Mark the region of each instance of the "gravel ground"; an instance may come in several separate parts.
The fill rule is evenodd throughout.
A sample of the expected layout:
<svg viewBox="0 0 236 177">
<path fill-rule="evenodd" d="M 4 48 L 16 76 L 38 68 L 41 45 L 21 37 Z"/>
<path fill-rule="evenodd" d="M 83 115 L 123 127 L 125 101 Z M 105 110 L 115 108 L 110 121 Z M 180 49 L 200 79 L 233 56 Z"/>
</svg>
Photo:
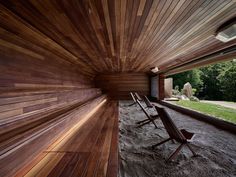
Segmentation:
<svg viewBox="0 0 236 177">
<path fill-rule="evenodd" d="M 138 106 L 127 107 L 132 102 L 126 101 L 121 101 L 119 108 L 120 117 L 119 124 L 120 133 L 119 136 L 119 145 L 121 162 L 120 165 L 119 177 L 153 177 L 157 176 L 170 177 L 221 177 L 226 176 L 231 177 L 236 176 L 236 135 L 226 132 L 204 122 L 199 121 L 170 109 L 166 108 L 178 128 L 183 128 L 196 134 L 193 140 L 192 146 L 198 156 L 193 158 L 191 153 L 187 148 L 183 148 L 178 155 L 177 158 L 170 162 L 166 163 L 165 160 L 177 147 L 178 143 L 169 142 L 159 146 L 154 151 L 150 146 L 157 143 L 168 137 L 168 136 L 160 120 L 155 121 L 161 129 L 155 129 L 153 125 L 151 124 L 146 125 L 141 128 L 137 128 L 135 122 L 146 118 Z M 156 114 L 155 110 L 150 110 L 149 114 Z"/>
</svg>

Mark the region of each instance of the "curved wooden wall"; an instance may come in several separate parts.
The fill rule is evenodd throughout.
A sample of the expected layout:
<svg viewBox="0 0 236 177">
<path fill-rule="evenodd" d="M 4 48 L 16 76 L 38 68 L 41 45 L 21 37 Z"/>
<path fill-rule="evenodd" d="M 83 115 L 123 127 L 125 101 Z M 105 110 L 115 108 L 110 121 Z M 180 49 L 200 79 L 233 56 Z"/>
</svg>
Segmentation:
<svg viewBox="0 0 236 177">
<path fill-rule="evenodd" d="M 0 79 L 0 168 L 0 176 L 8 176 L 12 174 L 35 157 L 41 151 L 47 147 L 61 135 L 82 119 L 84 115 L 90 112 L 92 108 L 103 101 L 105 97 L 101 95 L 101 90 L 94 87 L 92 78 L 82 75 L 79 70 L 69 63 L 62 62 L 54 58 L 36 59 L 32 57 L 17 54 L 13 52 L 6 51 L 6 52 L 0 50 L 0 68 L 1 72 Z"/>
<path fill-rule="evenodd" d="M 236 40 L 226 43 L 221 42 L 215 38 L 215 33 L 221 25 L 236 16 L 236 4 L 235 0 L 97 0 L 95 1 L 85 0 L 0 0 L 0 36 L 1 34 L 0 46 L 9 50 L 14 50 L 19 52 L 39 59 L 43 59 L 45 55 L 45 50 L 65 61 L 69 61 L 74 63 L 88 74 L 93 75 L 98 73 L 113 72 L 148 72 L 150 68 L 158 66 L 161 71 L 165 71 L 189 61 L 202 57 L 231 46 L 235 45 Z"/>
</svg>

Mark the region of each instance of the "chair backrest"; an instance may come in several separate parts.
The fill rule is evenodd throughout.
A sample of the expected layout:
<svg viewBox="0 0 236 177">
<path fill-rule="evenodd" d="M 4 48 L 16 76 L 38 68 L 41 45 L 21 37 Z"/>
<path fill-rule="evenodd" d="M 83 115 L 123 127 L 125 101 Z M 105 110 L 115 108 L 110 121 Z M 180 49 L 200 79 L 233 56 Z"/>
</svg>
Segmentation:
<svg viewBox="0 0 236 177">
<path fill-rule="evenodd" d="M 140 106 L 142 110 L 149 119 L 153 119 L 151 117 L 147 112 L 142 105 L 138 99 L 137 101 L 138 105 Z"/>
<path fill-rule="evenodd" d="M 142 99 L 137 92 L 134 93 L 136 97 L 139 101 L 142 101 Z"/>
<path fill-rule="evenodd" d="M 145 94 L 144 97 L 144 101 L 147 107 L 152 108 L 150 107 L 154 107 L 153 106 Z"/>
<path fill-rule="evenodd" d="M 132 98 L 135 103 L 137 102 L 133 93 L 131 91 L 130 94 Z"/>
<path fill-rule="evenodd" d="M 176 126 L 165 109 L 161 107 L 155 106 L 156 109 L 160 118 L 161 119 L 166 130 L 170 137 L 171 138 L 175 139 L 177 141 L 182 143 L 187 141 L 183 134 L 180 131 Z"/>
</svg>

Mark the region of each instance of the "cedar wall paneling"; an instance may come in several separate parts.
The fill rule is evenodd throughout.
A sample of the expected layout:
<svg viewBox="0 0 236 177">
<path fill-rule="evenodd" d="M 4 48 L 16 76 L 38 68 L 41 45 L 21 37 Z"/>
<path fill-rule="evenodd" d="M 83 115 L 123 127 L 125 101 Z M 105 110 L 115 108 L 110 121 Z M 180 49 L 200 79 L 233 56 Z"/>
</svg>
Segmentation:
<svg viewBox="0 0 236 177">
<path fill-rule="evenodd" d="M 73 64 L 48 56 L 41 59 L 19 53 L 14 50 L 10 51 L 0 47 L 0 168 L 0 176 L 7 176 L 12 174 L 35 157 L 36 155 L 47 147 L 61 135 L 82 119 L 85 114 L 89 113 L 91 109 L 103 101 L 105 97 L 101 96 L 101 90 L 94 87 L 91 77 L 83 75 Z"/>
<path fill-rule="evenodd" d="M 215 38 L 215 33 L 220 26 L 236 16 L 236 0 L 0 0 L 0 37 L 1 35 L 0 45 L 10 48 L 16 47 L 8 44 L 7 35 L 12 40 L 16 40 L 20 47 L 25 48 L 23 52 L 38 58 L 42 58 L 40 51 L 34 46 L 35 53 L 27 50 L 29 42 L 47 49 L 69 60 L 76 60 L 81 68 L 89 72 L 96 71 L 100 73 L 117 72 L 148 72 L 151 67 L 158 66 L 161 71 L 166 71 L 198 58 L 235 45 L 236 40 L 224 43 Z M 223 60 L 228 55 L 223 52 L 217 60 Z M 236 55 L 236 52 L 232 51 L 229 53 Z M 28 41 L 26 45 L 24 40 Z M 20 48 L 14 48 L 20 50 Z"/>
<path fill-rule="evenodd" d="M 97 87 L 101 88 L 104 93 L 108 94 L 111 98 L 116 99 L 131 99 L 129 92 L 137 92 L 141 95 L 148 95 L 149 93 L 149 79 L 147 75 L 143 73 L 119 73 L 115 74 L 106 74 L 100 75 L 95 78 L 95 82 Z"/>
</svg>

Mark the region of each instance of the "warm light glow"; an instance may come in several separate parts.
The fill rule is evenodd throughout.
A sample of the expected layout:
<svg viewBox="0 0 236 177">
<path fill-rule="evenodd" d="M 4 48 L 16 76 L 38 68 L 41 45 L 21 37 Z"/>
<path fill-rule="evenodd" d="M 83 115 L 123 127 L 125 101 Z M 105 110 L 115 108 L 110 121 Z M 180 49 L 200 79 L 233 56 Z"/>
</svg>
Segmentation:
<svg viewBox="0 0 236 177">
<path fill-rule="evenodd" d="M 100 103 L 86 115 L 74 126 L 68 131 L 59 139 L 52 145 L 56 147 L 51 149 L 49 148 L 46 150 L 48 151 L 57 151 L 61 146 L 65 144 L 65 143 L 82 125 L 96 112 L 97 112 L 97 111 L 107 100 L 105 99 Z"/>
<path fill-rule="evenodd" d="M 100 107 L 108 100 L 106 99 L 105 99 L 100 103 L 93 109 L 87 114 L 76 124 L 68 131 L 50 146 L 46 151 L 57 151 L 73 136 L 83 124 L 87 122 L 93 115 L 93 114 L 97 112 Z M 52 165 L 56 165 L 59 160 L 63 157 L 63 152 L 62 154 L 55 157 L 55 154 L 53 153 L 47 153 L 40 162 L 35 165 L 25 176 L 35 176 L 45 165 L 46 164 L 50 162 L 48 161 L 52 162 Z"/>
</svg>

